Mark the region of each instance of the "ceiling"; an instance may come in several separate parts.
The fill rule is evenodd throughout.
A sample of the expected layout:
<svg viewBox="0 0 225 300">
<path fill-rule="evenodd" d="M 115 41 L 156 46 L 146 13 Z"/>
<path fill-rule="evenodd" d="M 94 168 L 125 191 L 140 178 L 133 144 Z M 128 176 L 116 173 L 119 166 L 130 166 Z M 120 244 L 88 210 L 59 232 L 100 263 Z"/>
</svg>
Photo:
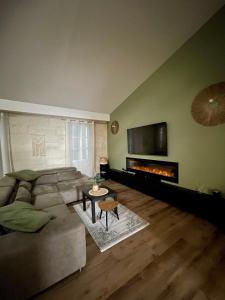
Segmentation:
<svg viewBox="0 0 225 300">
<path fill-rule="evenodd" d="M 220 8 L 225 2 L 221 0 L 122 0 L 28 0 L 0 0 L 0 98 L 13 100 L 52 105 L 98 112 L 110 113 L 121 103 L 148 77 L 158 68 Z"/>
</svg>

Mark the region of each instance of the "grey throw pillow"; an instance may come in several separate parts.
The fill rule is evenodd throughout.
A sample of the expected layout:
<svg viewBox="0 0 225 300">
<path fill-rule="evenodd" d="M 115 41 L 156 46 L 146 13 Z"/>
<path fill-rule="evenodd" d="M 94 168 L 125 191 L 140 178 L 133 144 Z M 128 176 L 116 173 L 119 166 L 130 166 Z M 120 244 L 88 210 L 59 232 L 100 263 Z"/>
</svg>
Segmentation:
<svg viewBox="0 0 225 300">
<path fill-rule="evenodd" d="M 20 181 L 19 185 L 21 188 L 21 186 L 25 188 L 29 191 L 31 191 L 32 187 L 32 186 L 31 182 L 25 181 Z"/>
<path fill-rule="evenodd" d="M 20 186 L 18 189 L 15 199 L 15 201 L 21 201 L 29 203 L 31 203 L 31 195 L 30 191 L 25 188 L 26 187 Z"/>
</svg>

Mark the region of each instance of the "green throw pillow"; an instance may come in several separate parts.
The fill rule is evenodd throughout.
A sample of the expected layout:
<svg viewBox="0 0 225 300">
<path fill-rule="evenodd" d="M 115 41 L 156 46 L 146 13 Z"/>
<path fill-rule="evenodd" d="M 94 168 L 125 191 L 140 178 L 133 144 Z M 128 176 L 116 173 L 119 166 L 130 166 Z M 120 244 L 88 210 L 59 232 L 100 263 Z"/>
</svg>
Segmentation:
<svg viewBox="0 0 225 300">
<path fill-rule="evenodd" d="M 38 178 L 39 176 L 40 178 L 40 174 L 39 174 L 36 172 L 32 170 L 22 170 L 20 171 L 14 172 L 6 174 L 8 176 L 13 177 L 19 180 L 30 181 L 32 181 Z"/>
<path fill-rule="evenodd" d="M 7 228 L 15 231 L 28 232 L 35 232 L 37 231 L 46 224 L 48 223 L 51 218 L 51 214 L 50 216 L 47 212 L 41 210 L 37 210 L 34 206 L 29 203 L 18 201 L 16 201 L 12 203 L 12 204 L 1 207 L 0 208 L 0 225 Z"/>
</svg>

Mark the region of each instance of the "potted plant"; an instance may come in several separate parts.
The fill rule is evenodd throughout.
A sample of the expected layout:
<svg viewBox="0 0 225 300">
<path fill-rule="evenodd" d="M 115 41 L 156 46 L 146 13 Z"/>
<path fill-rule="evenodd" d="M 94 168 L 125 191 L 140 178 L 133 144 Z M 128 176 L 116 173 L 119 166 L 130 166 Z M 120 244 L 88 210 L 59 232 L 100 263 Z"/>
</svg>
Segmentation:
<svg viewBox="0 0 225 300">
<path fill-rule="evenodd" d="M 100 173 L 96 173 L 96 174 L 93 178 L 89 178 L 94 181 L 93 182 L 92 190 L 96 192 L 97 190 L 98 192 L 100 184 L 105 180 L 101 177 Z"/>
</svg>

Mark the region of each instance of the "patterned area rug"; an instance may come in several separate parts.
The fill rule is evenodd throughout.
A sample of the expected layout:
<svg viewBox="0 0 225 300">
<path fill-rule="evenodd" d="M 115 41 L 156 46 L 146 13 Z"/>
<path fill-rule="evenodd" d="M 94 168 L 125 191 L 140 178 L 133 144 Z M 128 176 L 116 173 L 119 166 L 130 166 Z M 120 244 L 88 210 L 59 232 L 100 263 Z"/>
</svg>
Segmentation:
<svg viewBox="0 0 225 300">
<path fill-rule="evenodd" d="M 90 202 L 87 202 L 87 210 L 83 212 L 83 204 L 78 204 L 73 206 L 76 211 L 94 240 L 101 252 L 103 252 L 116 244 L 134 234 L 149 225 L 149 223 L 127 208 L 119 203 L 118 207 L 119 221 L 113 212 L 108 213 L 108 221 L 109 229 L 107 233 L 106 228 L 106 224 L 105 213 L 103 212 L 101 220 L 99 219 L 100 214 L 100 210 L 96 202 L 96 216 L 97 216 L 95 225 L 92 223 L 91 214 L 91 206 Z"/>
</svg>

